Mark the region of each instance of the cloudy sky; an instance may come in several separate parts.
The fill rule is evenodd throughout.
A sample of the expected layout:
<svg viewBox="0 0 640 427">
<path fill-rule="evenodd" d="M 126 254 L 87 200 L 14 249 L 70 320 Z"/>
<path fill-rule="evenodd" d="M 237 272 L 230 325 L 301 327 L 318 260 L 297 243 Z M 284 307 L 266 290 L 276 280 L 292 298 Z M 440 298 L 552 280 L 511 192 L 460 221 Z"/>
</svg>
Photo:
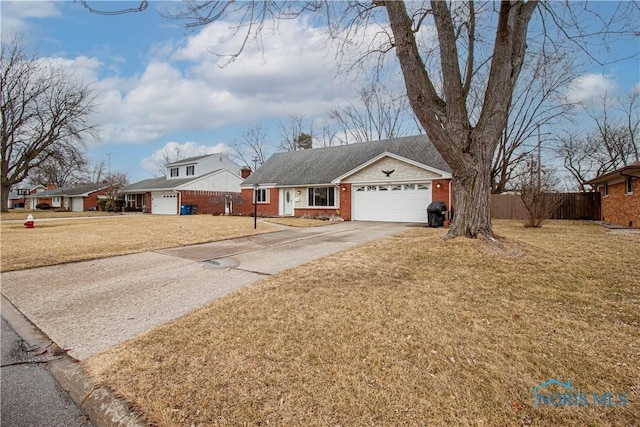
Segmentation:
<svg viewBox="0 0 640 427">
<path fill-rule="evenodd" d="M 145 12 L 114 16 L 92 14 L 77 2 L 65 1 L 45 2 L 27 1 L 11 2 L 2 0 L 0 4 L 2 39 L 8 41 L 12 34 L 21 33 L 31 48 L 37 48 L 39 55 L 69 66 L 77 77 L 93 82 L 100 101 L 101 142 L 90 143 L 89 156 L 95 162 L 110 160 L 112 170 L 127 172 L 132 182 L 157 175 L 155 164 L 165 149 L 179 147 L 188 156 L 224 150 L 250 124 L 261 122 L 274 132 L 273 138 L 277 139 L 277 123 L 294 113 L 316 121 L 326 119 L 330 110 L 353 100 L 358 89 L 367 82 L 342 78 L 336 71 L 334 55 L 326 45 L 326 34 L 306 18 L 282 22 L 277 33 L 265 32 L 259 46 L 252 44 L 233 62 L 223 66 L 228 60 L 213 54 L 233 51 L 233 42 L 229 43 L 230 23 L 221 22 L 193 30 L 185 30 L 183 21 L 163 19 L 158 11 L 180 5 L 175 2 L 152 2 Z M 569 91 L 570 97 L 589 97 L 596 93 L 634 87 L 640 80 L 638 58 L 606 67 L 595 66 L 574 82 Z M 104 10 L 133 6 L 138 2 L 91 2 L 92 6 Z"/>
</svg>

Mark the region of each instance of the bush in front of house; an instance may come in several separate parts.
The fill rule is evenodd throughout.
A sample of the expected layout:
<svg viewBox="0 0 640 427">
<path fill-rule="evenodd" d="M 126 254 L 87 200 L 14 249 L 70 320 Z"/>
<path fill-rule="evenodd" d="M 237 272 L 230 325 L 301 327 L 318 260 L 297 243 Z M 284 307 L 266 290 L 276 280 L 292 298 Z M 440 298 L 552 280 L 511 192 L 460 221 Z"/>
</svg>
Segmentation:
<svg viewBox="0 0 640 427">
<path fill-rule="evenodd" d="M 120 212 L 125 204 L 125 201 L 121 199 L 99 199 L 98 202 L 98 210 L 108 212 Z"/>
</svg>

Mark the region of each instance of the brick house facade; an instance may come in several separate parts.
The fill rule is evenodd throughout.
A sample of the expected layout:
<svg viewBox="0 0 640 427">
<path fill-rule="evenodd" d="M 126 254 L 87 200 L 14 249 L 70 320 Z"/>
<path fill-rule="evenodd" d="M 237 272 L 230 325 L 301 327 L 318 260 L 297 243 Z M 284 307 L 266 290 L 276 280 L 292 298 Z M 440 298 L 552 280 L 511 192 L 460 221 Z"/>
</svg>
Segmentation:
<svg viewBox="0 0 640 427">
<path fill-rule="evenodd" d="M 274 154 L 251 176 L 241 184 L 241 194 L 249 203 L 245 204 L 241 214 L 253 215 L 254 190 L 256 185 L 259 191 L 257 210 L 259 216 L 331 217 L 336 216 L 344 220 L 362 220 L 408 222 L 427 222 L 427 207 L 433 201 L 443 201 L 450 210 L 453 201 L 450 183 L 451 174 L 448 166 L 424 135 L 410 137 Z"/>
<path fill-rule="evenodd" d="M 606 174 L 600 176 L 588 182 L 588 183 L 596 186 L 601 195 L 601 213 L 603 221 L 624 226 L 635 227 L 640 227 L 640 162 L 636 162 L 627 166 Z"/>
</svg>

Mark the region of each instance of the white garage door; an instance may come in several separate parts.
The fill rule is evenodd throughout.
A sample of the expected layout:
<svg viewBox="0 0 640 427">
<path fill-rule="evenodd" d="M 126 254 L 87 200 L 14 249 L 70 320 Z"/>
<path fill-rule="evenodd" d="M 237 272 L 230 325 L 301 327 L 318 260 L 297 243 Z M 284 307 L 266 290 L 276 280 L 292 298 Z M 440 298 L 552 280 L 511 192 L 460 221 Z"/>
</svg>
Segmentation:
<svg viewBox="0 0 640 427">
<path fill-rule="evenodd" d="M 432 195 L 430 183 L 421 183 L 417 184 L 368 185 L 353 186 L 352 215 L 354 220 L 384 221 L 395 222 L 427 222 L 427 207 L 431 203 Z"/>
<path fill-rule="evenodd" d="M 74 197 L 71 199 L 72 201 L 71 205 L 72 209 L 70 209 L 74 212 L 82 212 L 84 209 L 84 201 L 82 197 Z"/>
<path fill-rule="evenodd" d="M 177 193 L 152 193 L 152 206 L 151 213 L 155 214 L 176 215 L 178 211 L 177 210 L 178 200 Z"/>
</svg>

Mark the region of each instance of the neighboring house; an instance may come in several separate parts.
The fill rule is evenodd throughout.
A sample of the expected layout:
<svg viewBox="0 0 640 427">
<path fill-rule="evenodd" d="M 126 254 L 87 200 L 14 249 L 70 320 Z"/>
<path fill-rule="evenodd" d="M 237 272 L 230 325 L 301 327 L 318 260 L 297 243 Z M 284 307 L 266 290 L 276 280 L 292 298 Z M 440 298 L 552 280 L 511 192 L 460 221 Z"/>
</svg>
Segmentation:
<svg viewBox="0 0 640 427">
<path fill-rule="evenodd" d="M 425 135 L 417 136 L 273 154 L 241 185 L 243 197 L 251 209 L 256 194 L 258 215 L 277 216 L 315 217 L 319 215 L 338 216 L 345 220 L 360 220 L 406 222 L 427 222 L 427 207 L 433 201 L 443 201 L 450 210 L 453 198 L 450 190 L 451 170 Z"/>
<path fill-rule="evenodd" d="M 244 173 L 239 166 L 222 154 L 211 154 L 183 159 L 166 165 L 166 176 L 144 180 L 121 188 L 118 194 L 125 196 L 126 209 L 158 214 L 173 215 L 186 213 L 229 214 L 233 211 L 233 199 L 230 195 L 239 195 Z M 189 211 L 185 211 L 184 207 L 195 207 Z"/>
<path fill-rule="evenodd" d="M 27 197 L 30 201 L 30 209 L 34 210 L 39 203 L 47 203 L 53 208 L 65 209 L 76 212 L 82 212 L 97 207 L 99 199 L 108 197 L 107 192 L 110 186 L 107 184 L 100 183 L 96 184 L 84 184 L 73 186 L 56 188 L 36 193 Z"/>
<path fill-rule="evenodd" d="M 587 183 L 595 186 L 601 194 L 601 210 L 602 220 L 611 223 L 625 226 L 636 227 L 640 227 L 640 162 L 636 162 L 624 167 L 597 177 L 587 182 Z"/>
<path fill-rule="evenodd" d="M 32 195 L 46 190 L 48 189 L 43 185 L 29 186 L 18 185 L 13 189 L 11 191 L 8 198 L 8 209 L 17 208 L 28 208 L 29 206 L 30 199 L 26 199 L 28 195 Z"/>
</svg>

